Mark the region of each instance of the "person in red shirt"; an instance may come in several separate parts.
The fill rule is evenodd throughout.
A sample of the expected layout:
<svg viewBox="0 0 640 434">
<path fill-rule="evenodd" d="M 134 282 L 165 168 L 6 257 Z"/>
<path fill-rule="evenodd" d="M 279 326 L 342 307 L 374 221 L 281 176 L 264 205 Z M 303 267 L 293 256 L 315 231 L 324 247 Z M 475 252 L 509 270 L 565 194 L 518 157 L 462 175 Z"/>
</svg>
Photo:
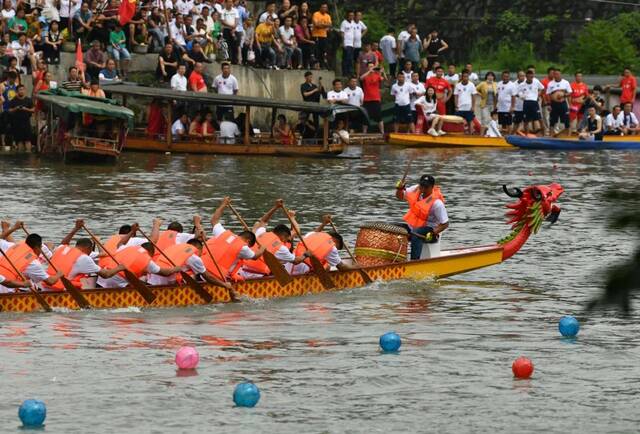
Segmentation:
<svg viewBox="0 0 640 434">
<path fill-rule="evenodd" d="M 438 66 L 435 71 L 436 75 L 427 80 L 425 84 L 425 88 L 433 87 L 436 91 L 437 109 L 439 115 L 446 115 L 446 105 L 453 93 L 450 85 L 444 77 L 444 70 L 442 66 Z"/>
<path fill-rule="evenodd" d="M 629 67 L 626 67 L 623 72 L 623 76 L 620 82 L 621 91 L 620 102 L 623 107 L 627 103 L 631 103 L 633 110 L 633 105 L 635 100 L 637 88 L 637 82 L 635 77 L 633 76 Z"/>
<path fill-rule="evenodd" d="M 575 72 L 575 81 L 570 84 L 572 90 L 571 97 L 570 114 L 571 132 L 577 132 L 577 125 L 582 118 L 584 113 L 582 109 L 584 104 L 584 102 L 589 93 L 589 88 L 583 81 L 583 77 L 581 72 Z"/>
<path fill-rule="evenodd" d="M 550 100 L 549 95 L 546 94 L 546 90 L 549 83 L 551 81 L 554 79 L 554 74 L 555 68 L 550 66 L 547 70 L 547 76 L 540 81 L 544 87 L 544 91 L 543 91 L 541 108 L 542 120 L 544 128 L 544 134 L 549 136 L 550 129 L 549 122 L 549 118 L 550 112 L 548 108 L 550 105 Z"/>
<path fill-rule="evenodd" d="M 206 83 L 202 74 L 204 67 L 202 63 L 199 62 L 195 64 L 194 69 L 190 75 L 188 81 L 188 89 L 195 92 L 207 92 L 207 87 Z"/>
<path fill-rule="evenodd" d="M 366 110 L 370 120 L 377 122 L 380 133 L 384 135 L 384 122 L 382 121 L 381 106 L 381 94 L 380 89 L 382 84 L 386 78 L 384 71 L 373 63 L 369 63 L 367 66 L 367 71 L 360 76 L 364 96 L 363 101 L 363 108 Z M 367 133 L 366 121 L 362 132 Z"/>
<path fill-rule="evenodd" d="M 378 60 L 378 65 L 383 65 L 384 61 L 384 56 L 382 52 L 380 51 L 378 42 L 372 42 L 372 50 L 373 52 L 376 56 Z"/>
</svg>

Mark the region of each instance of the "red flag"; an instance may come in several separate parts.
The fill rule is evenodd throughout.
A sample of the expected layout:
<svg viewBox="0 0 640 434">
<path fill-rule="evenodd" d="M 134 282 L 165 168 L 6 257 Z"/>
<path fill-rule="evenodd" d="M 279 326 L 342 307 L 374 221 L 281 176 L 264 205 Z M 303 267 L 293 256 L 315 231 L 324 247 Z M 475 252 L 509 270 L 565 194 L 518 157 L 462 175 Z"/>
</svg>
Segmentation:
<svg viewBox="0 0 640 434">
<path fill-rule="evenodd" d="M 121 26 L 125 25 L 131 20 L 135 13 L 136 9 L 136 0 L 122 0 L 121 4 L 120 4 L 118 13 L 119 15 L 119 22 Z"/>
<path fill-rule="evenodd" d="M 79 39 L 78 38 L 77 43 L 75 59 L 75 66 L 78 70 L 79 71 L 84 72 L 85 70 L 85 64 L 83 60 L 83 54 L 81 40 Z"/>
</svg>

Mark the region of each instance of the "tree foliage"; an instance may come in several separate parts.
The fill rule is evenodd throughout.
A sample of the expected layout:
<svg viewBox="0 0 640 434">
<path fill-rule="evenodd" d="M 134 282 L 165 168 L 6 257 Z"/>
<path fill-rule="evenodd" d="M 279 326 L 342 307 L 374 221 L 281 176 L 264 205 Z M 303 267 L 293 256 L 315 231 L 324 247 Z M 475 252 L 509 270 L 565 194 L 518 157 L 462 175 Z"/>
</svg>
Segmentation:
<svg viewBox="0 0 640 434">
<path fill-rule="evenodd" d="M 611 21 L 605 20 L 597 20 L 588 24 L 575 36 L 574 40 L 567 44 L 562 52 L 562 57 L 572 69 L 591 74 L 617 74 L 626 65 L 638 65 L 638 54 L 636 48 L 622 30 L 612 25 Z"/>
</svg>

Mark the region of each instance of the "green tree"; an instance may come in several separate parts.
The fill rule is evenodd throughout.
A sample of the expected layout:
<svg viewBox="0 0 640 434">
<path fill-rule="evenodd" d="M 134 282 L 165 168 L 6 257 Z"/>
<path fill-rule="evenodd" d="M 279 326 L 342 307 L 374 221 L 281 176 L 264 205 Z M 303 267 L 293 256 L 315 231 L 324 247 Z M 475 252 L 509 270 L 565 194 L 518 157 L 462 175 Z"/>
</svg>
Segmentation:
<svg viewBox="0 0 640 434">
<path fill-rule="evenodd" d="M 591 74 L 617 74 L 626 65 L 640 65 L 636 48 L 622 30 L 613 26 L 610 21 L 598 20 L 588 24 L 577 34 L 573 40 L 566 44 L 562 52 L 562 57 L 572 69 Z"/>
<path fill-rule="evenodd" d="M 386 33 L 387 29 L 390 25 L 387 19 L 381 12 L 374 10 L 366 10 L 363 14 L 363 20 L 366 24 L 368 29 L 365 37 L 368 41 L 372 42 L 376 42 L 380 40 Z"/>
</svg>

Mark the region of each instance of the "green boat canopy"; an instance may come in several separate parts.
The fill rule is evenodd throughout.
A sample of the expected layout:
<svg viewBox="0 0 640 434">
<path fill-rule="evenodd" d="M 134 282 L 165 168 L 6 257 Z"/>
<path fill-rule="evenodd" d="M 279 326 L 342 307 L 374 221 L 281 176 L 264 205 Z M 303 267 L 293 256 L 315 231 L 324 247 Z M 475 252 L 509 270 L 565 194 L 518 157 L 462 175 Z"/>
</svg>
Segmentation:
<svg viewBox="0 0 640 434">
<path fill-rule="evenodd" d="M 164 100 L 173 100 L 208 105 L 241 106 L 259 107 L 313 113 L 332 119 L 338 114 L 345 113 L 360 113 L 368 120 L 366 112 L 360 107 L 344 104 L 335 104 L 331 105 L 300 101 L 280 100 L 272 98 L 265 98 L 236 95 L 223 95 L 207 92 L 179 91 L 166 88 L 159 88 L 120 84 L 107 84 L 102 87 L 105 92 L 110 94 L 126 96 L 152 98 Z"/>
<path fill-rule="evenodd" d="M 125 120 L 129 123 L 130 127 L 133 125 L 134 112 L 128 108 L 122 106 L 115 100 L 91 97 L 78 92 L 72 92 L 61 89 L 54 89 L 37 93 L 37 98 L 51 107 L 56 115 L 64 117 L 69 113 L 79 114 L 84 113 L 100 116 Z"/>
</svg>

